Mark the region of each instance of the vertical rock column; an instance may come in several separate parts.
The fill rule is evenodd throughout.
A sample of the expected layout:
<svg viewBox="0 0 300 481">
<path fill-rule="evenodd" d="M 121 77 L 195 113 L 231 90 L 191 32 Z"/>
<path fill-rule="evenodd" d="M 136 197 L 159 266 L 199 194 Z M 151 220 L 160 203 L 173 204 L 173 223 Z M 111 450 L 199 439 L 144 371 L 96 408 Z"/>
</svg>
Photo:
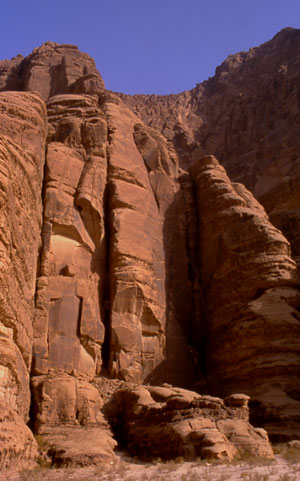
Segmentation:
<svg viewBox="0 0 300 481">
<path fill-rule="evenodd" d="M 104 327 L 101 319 L 100 300 L 102 293 L 104 272 L 106 261 L 104 228 L 103 199 L 106 177 L 105 143 L 107 138 L 106 124 L 94 98 L 88 96 L 70 95 L 53 97 L 48 104 L 48 112 L 50 125 L 44 188 L 44 206 L 43 245 L 40 274 L 38 280 L 36 311 L 34 327 L 34 375 L 47 374 L 51 369 L 62 370 L 68 374 L 81 375 L 91 379 L 101 369 L 101 347 L 104 337 Z"/>
<path fill-rule="evenodd" d="M 204 336 L 206 340 L 206 368 L 211 390 L 223 396 L 238 391 L 244 392 L 252 397 L 256 404 L 255 418 L 274 437 L 299 436 L 300 394 L 299 374 L 300 360 L 299 354 L 300 324 L 299 310 L 300 306 L 299 281 L 296 264 L 290 257 L 290 245 L 283 235 L 270 222 L 263 208 L 243 185 L 231 183 L 224 169 L 213 156 L 207 156 L 196 163 L 190 170 L 195 183 L 199 221 L 199 262 L 201 275 L 202 313 L 205 320 Z"/>
<path fill-rule="evenodd" d="M 110 299 L 108 328 L 109 354 L 108 367 L 110 375 L 135 382 L 170 382 L 186 386 L 191 385 L 194 372 L 194 367 L 187 344 L 188 340 L 189 323 L 192 316 L 191 285 L 188 275 L 188 264 L 186 240 L 187 229 L 184 203 L 178 179 L 178 161 L 175 153 L 160 133 L 141 124 L 135 115 L 114 95 L 106 93 L 100 96 L 100 103 L 105 113 L 108 126 L 109 140 L 108 150 L 107 217 L 106 227 L 109 240 L 109 263 Z"/>
<path fill-rule="evenodd" d="M 43 244 L 40 271 L 37 283 L 36 309 L 34 324 L 34 357 L 32 382 L 33 398 L 33 416 L 34 430 L 45 437 L 50 449 L 53 462 L 60 465 L 71 463 L 83 465 L 97 462 L 108 456 L 112 456 L 115 444 L 100 412 L 102 401 L 97 389 L 89 383 L 101 370 L 104 333 L 101 307 L 105 280 L 106 252 L 103 199 L 106 182 L 106 149 L 107 133 L 106 122 L 97 103 L 97 97 L 86 95 L 63 95 L 52 97 L 48 103 L 49 132 L 44 187 L 44 220 L 42 236 Z"/>
<path fill-rule="evenodd" d="M 191 236 L 190 221 L 186 191 L 182 188 L 183 184 L 179 178 L 178 159 L 173 149 L 163 136 L 156 130 L 138 123 L 134 127 L 134 139 L 137 147 L 143 158 L 152 190 L 162 222 L 162 233 L 165 271 L 166 323 L 165 333 L 166 337 L 166 359 L 164 376 L 156 378 L 156 382 L 166 380 L 174 385 L 184 387 L 192 387 L 199 377 L 192 355 L 194 342 L 193 323 L 195 316 L 195 308 L 193 300 L 193 280 L 191 274 L 190 257 L 191 253 L 188 244 L 188 240 Z"/>
<path fill-rule="evenodd" d="M 42 186 L 45 151 L 46 123 L 46 111 L 44 103 L 38 94 L 28 93 L 5 92 L 0 94 L 0 259 L 0 433 L 0 468 L 17 467 L 26 467 L 37 455 L 36 444 L 31 433 L 25 424 L 28 420 L 30 400 L 29 375 L 31 364 L 33 330 L 32 325 L 34 302 L 36 270 L 42 220 Z"/>
<path fill-rule="evenodd" d="M 108 98 L 103 106 L 107 118 L 110 142 L 109 148 L 108 189 L 109 194 L 108 205 L 109 209 L 110 253 L 109 263 L 110 269 L 110 327 L 111 331 L 110 346 L 110 374 L 119 376 L 126 380 L 140 382 L 146 379 L 165 360 L 165 272 L 162 230 L 162 222 L 149 180 L 143 159 L 136 147 L 133 136 L 136 117 L 123 105 Z"/>
</svg>

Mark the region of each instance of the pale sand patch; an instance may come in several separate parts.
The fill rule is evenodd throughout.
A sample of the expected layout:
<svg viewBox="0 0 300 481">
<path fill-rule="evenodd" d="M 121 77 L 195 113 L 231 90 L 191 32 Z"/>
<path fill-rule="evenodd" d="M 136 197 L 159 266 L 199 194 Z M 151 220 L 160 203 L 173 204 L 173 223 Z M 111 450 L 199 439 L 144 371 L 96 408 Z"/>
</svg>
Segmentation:
<svg viewBox="0 0 300 481">
<path fill-rule="evenodd" d="M 83 468 L 49 469 L 44 468 L 18 473 L 0 473 L 0 481 L 234 481 L 238 480 L 245 481 L 298 481 L 300 477 L 300 463 L 290 463 L 277 455 L 274 461 L 266 461 L 266 464 L 256 464 L 256 462 L 232 464 L 211 464 L 207 462 L 177 462 L 173 461 L 164 463 L 146 463 L 136 462 L 122 455 L 108 465 Z"/>
</svg>

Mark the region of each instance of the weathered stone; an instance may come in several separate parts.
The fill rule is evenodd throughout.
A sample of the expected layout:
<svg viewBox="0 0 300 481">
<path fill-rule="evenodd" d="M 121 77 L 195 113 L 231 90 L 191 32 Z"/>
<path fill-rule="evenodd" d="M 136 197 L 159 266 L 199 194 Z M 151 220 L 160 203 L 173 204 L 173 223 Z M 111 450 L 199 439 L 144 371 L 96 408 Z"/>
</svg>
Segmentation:
<svg viewBox="0 0 300 481">
<path fill-rule="evenodd" d="M 113 450 L 116 445 L 109 428 L 100 410 L 103 404 L 102 400 L 96 388 L 89 383 L 64 374 L 59 375 L 51 373 L 47 376 L 40 376 L 32 378 L 32 389 L 34 398 L 33 405 L 35 412 L 35 432 L 41 436 L 44 444 L 47 448 L 47 453 L 55 465 L 78 465 L 82 466 L 101 462 L 106 458 L 110 458 L 114 456 Z"/>
<path fill-rule="evenodd" d="M 292 178 L 299 167 L 299 109 L 298 94 L 300 38 L 300 29 L 285 28 L 261 46 L 229 56 L 216 70 L 216 74 L 206 81 L 197 84 L 192 90 L 173 95 L 129 95 L 119 94 L 122 99 L 145 124 L 157 129 L 172 142 L 179 156 L 180 165 L 184 168 L 190 166 L 199 158 L 208 154 L 213 154 L 222 162 L 232 180 L 243 183 L 259 197 L 276 187 L 286 175 Z"/>
<path fill-rule="evenodd" d="M 0 94 L 0 250 L 1 257 L 0 266 L 0 387 L 1 417 L 0 430 L 2 434 L 0 446 L 1 463 L 3 467 L 17 466 L 21 467 L 31 463 L 36 456 L 36 445 L 30 432 L 24 423 L 28 422 L 30 400 L 29 379 L 33 335 L 32 322 L 34 303 L 36 270 L 38 261 L 38 251 L 40 244 L 41 217 L 42 211 L 41 195 L 44 160 L 46 129 L 46 113 L 44 104 L 38 94 L 8 92 Z"/>
<path fill-rule="evenodd" d="M 43 244 L 41 270 L 38 284 L 34 330 L 34 373 L 39 374 L 47 373 L 50 368 L 86 376 L 91 379 L 101 369 L 101 347 L 104 337 L 104 329 L 99 302 L 103 296 L 106 259 L 106 251 L 104 225 L 104 191 L 106 183 L 106 123 L 95 99 L 87 96 L 70 95 L 53 97 L 48 105 L 48 116 L 53 131 L 47 151 L 45 184 L 44 191 L 44 211 Z M 69 116 L 70 109 L 78 115 Z"/>
<path fill-rule="evenodd" d="M 37 91 L 46 100 L 50 97 L 58 94 L 73 93 L 80 93 L 97 94 L 104 89 L 104 83 L 102 78 L 96 68 L 94 60 L 86 54 L 80 52 L 76 46 L 67 44 L 62 45 L 52 42 L 47 42 L 40 47 L 35 49 L 26 59 L 19 55 L 10 61 L 7 60 L 0 62 L 0 90 L 14 90 Z"/>
<path fill-rule="evenodd" d="M 186 248 L 183 235 L 168 245 L 168 235 L 173 236 L 177 224 L 171 224 L 166 212 L 175 201 L 179 186 L 175 177 L 177 170 L 177 161 L 174 152 L 169 152 L 166 143 L 159 134 L 143 130 L 142 125 L 137 125 L 135 116 L 123 105 L 108 100 L 103 106 L 111 133 L 109 149 L 109 202 L 111 241 L 110 245 L 111 305 L 111 322 L 110 373 L 118 375 L 127 380 L 138 382 L 155 377 L 174 380 L 176 375 L 188 383 L 192 377 L 193 366 L 186 345 L 186 341 L 181 331 L 177 341 L 173 331 L 169 327 L 170 323 L 182 330 L 170 301 L 169 274 L 165 277 L 171 263 L 169 257 L 175 243 L 182 247 L 182 257 L 186 256 Z M 181 273 L 188 281 L 187 263 L 183 262 Z M 190 294 L 188 285 L 181 290 Z M 179 264 L 174 260 L 174 272 Z M 167 341 L 167 360 L 164 350 Z M 181 364 L 176 371 L 176 363 Z M 190 369 L 191 375 L 185 372 Z"/>
<path fill-rule="evenodd" d="M 141 386 L 132 389 L 125 388 L 114 394 L 109 403 L 109 417 L 119 439 L 132 455 L 136 455 L 142 458 L 151 459 L 155 458 L 170 459 L 181 456 L 187 459 L 200 458 L 227 459 L 231 460 L 235 457 L 251 455 L 273 458 L 273 454 L 268 439 L 267 433 L 263 430 L 257 430 L 249 424 L 249 412 L 247 403 L 241 407 L 226 407 L 222 400 L 175 388 L 168 388 Z"/>
<path fill-rule="evenodd" d="M 247 395 L 230 395 L 238 391 L 251 395 L 251 416 L 257 425 L 264 425 L 275 439 L 299 438 L 299 278 L 286 238 L 270 222 L 263 208 L 241 184 L 232 183 L 213 156 L 192 164 L 206 153 L 216 153 L 227 168 L 232 179 L 244 182 L 261 199 L 274 225 L 281 230 L 290 242 L 294 260 L 299 261 L 299 191 L 298 81 L 299 31 L 287 28 L 261 47 L 227 58 L 213 78 L 189 92 L 171 96 L 125 96 L 105 91 L 103 81 L 92 59 L 73 46 L 48 42 L 28 56 L 0 62 L 0 90 L 37 90 L 48 103 L 48 138 L 45 146 L 46 125 L 45 106 L 37 94 L 12 92 L 0 93 L 0 240 L 1 259 L 0 282 L 0 393 L 10 424 L 1 453 L 3 466 L 11 466 L 16 458 L 28 462 L 36 456 L 35 445 L 24 423 L 20 429 L 17 451 L 10 443 L 21 422 L 27 421 L 30 401 L 29 379 L 31 370 L 33 395 L 32 420 L 35 430 L 48 438 L 52 460 L 57 464 L 89 464 L 111 455 L 114 444 L 100 412 L 102 401 L 88 382 L 103 374 L 132 382 L 172 383 L 181 386 L 139 387 L 127 395 L 135 417 L 146 415 L 154 441 L 157 437 L 172 450 L 178 441 L 178 454 L 233 458 L 240 448 L 258 455 L 267 435 L 257 428 L 248 437 Z M 223 413 L 220 419 L 190 416 L 191 410 Z M 188 387 L 200 392 L 227 396 L 224 400 L 180 388 Z M 174 416 L 168 425 L 158 425 L 172 412 Z M 141 450 L 145 443 L 143 426 L 135 439 L 141 436 Z M 86 431 L 86 447 L 76 444 L 76 439 L 82 439 Z M 93 437 L 106 440 L 93 449 Z M 192 165 L 189 174 L 178 167 Z M 44 209 L 41 229 L 41 198 Z M 129 111 L 120 98 L 136 112 Z M 42 183 L 45 154 L 46 166 Z"/>
<path fill-rule="evenodd" d="M 205 363 L 210 389 L 217 394 L 226 395 L 236 389 L 250 395 L 254 404 L 259 403 L 259 423 L 267 428 L 269 433 L 276 437 L 279 431 L 296 435 L 298 431 L 299 402 L 294 394 L 299 388 L 298 374 L 299 370 L 299 340 L 300 330 L 298 309 L 300 305 L 299 282 L 296 264 L 290 257 L 290 245 L 279 230 L 274 228 L 262 207 L 243 186 L 231 183 L 224 170 L 213 156 L 207 156 L 194 165 L 190 170 L 195 183 L 198 206 L 200 247 L 199 254 L 199 263 L 201 267 L 201 286 L 204 323 L 202 334 L 206 342 Z M 282 406 L 282 418 L 275 406 Z"/>
<path fill-rule="evenodd" d="M 30 429 L 25 424 L 21 416 L 17 414 L 16 410 L 1 398 L 0 401 L 0 471 L 3 471 L 7 469 L 23 469 L 35 467 L 38 455 L 37 444 Z"/>
</svg>

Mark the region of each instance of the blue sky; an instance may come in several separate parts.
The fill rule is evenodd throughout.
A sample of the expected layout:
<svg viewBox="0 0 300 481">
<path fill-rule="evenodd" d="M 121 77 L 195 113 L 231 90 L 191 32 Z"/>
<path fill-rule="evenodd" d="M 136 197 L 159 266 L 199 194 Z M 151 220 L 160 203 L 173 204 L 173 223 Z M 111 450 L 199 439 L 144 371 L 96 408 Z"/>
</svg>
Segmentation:
<svg viewBox="0 0 300 481">
<path fill-rule="evenodd" d="M 0 31 L 0 59 L 10 58 L 20 53 L 26 56 L 36 47 L 48 40 L 60 43 L 69 43 L 74 44 L 94 58 L 98 68 L 104 79 L 107 89 L 129 93 L 153 93 L 160 94 L 175 93 L 192 88 L 198 83 L 213 75 L 216 67 L 230 54 L 256 46 L 270 39 L 281 29 L 287 26 L 300 28 L 300 0 L 38 0 L 1 0 Z"/>
</svg>

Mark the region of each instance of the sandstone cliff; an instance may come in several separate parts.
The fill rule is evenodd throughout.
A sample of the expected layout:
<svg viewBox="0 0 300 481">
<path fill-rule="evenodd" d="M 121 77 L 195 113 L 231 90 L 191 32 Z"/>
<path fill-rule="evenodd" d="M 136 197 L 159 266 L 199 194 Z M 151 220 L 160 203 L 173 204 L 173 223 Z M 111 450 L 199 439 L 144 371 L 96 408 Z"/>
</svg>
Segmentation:
<svg viewBox="0 0 300 481">
<path fill-rule="evenodd" d="M 1 427 L 0 467 L 4 467 L 13 461 L 21 467 L 37 455 L 36 444 L 30 431 L 25 424 L 28 420 L 30 401 L 29 377 L 32 357 L 33 321 L 35 287 L 38 253 L 42 220 L 42 201 L 41 196 L 46 140 L 46 108 L 39 94 L 8 92 L 0 94 L 1 113 L 0 118 L 0 149 L 1 237 L 0 243 L 1 255 L 0 296 L 1 315 L 0 331 Z"/>
<path fill-rule="evenodd" d="M 92 59 L 73 46 L 48 42 L 28 56 L 0 62 L 1 249 L 0 300 L 1 438 L 0 458 L 2 467 L 30 464 L 37 456 L 37 446 L 27 424 L 47 442 L 49 454 L 55 464 L 89 464 L 112 456 L 116 442 L 102 412 L 104 391 L 91 382 L 104 376 L 130 383 L 170 384 L 197 389 L 200 394 L 228 396 L 239 391 L 251 396 L 250 417 L 254 424 L 265 427 L 274 439 L 299 438 L 300 297 L 297 264 L 299 247 L 298 222 L 298 137 L 295 133 L 299 110 L 294 101 L 299 69 L 296 59 L 300 48 L 299 31 L 286 29 L 262 46 L 229 58 L 217 69 L 216 76 L 189 92 L 171 96 L 127 96 L 107 92 Z M 112 416 L 128 434 L 127 444 L 136 445 L 145 432 L 161 436 L 150 429 L 152 421 L 170 416 L 168 400 L 181 390 L 158 395 L 143 386 L 142 397 L 151 401 L 151 412 L 139 434 L 130 430 L 131 414 L 124 414 L 122 406 Z M 218 414 L 210 424 L 213 438 L 230 459 L 237 451 L 220 424 L 231 426 L 235 416 L 225 405 L 208 397 Z M 206 423 L 197 410 L 197 435 L 188 433 L 189 447 L 175 455 L 204 455 L 206 442 L 200 427 Z M 258 436 L 267 451 L 266 436 L 248 427 L 250 446 Z M 162 428 L 171 438 L 184 430 L 181 424 Z M 245 186 L 234 181 L 244 182 L 261 200 L 271 217 Z M 215 157 L 204 153 L 217 154 L 229 172 L 230 179 Z M 177 415 L 191 417 L 190 410 Z"/>
</svg>

